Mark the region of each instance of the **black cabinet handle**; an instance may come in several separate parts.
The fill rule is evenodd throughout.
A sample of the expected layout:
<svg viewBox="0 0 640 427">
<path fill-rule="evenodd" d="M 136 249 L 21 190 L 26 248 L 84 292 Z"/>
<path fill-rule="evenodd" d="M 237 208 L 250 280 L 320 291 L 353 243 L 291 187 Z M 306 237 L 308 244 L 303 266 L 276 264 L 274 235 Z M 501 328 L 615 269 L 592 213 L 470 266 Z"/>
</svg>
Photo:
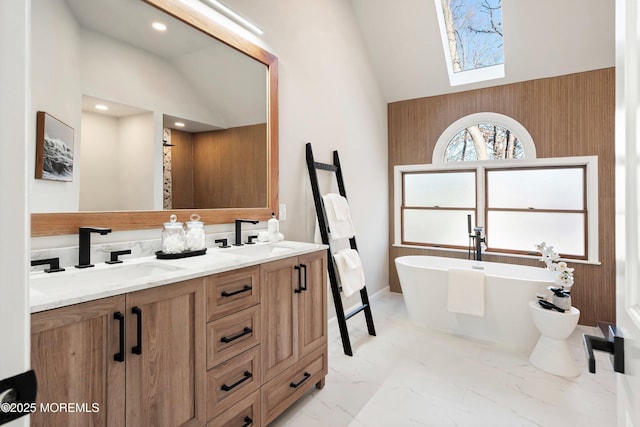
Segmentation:
<svg viewBox="0 0 640 427">
<path fill-rule="evenodd" d="M 311 374 L 307 372 L 304 372 L 304 378 L 297 383 L 295 383 L 291 382 L 290 385 L 291 388 L 296 388 L 298 387 L 311 377 Z"/>
<path fill-rule="evenodd" d="M 234 295 L 252 290 L 252 286 L 248 285 L 244 285 L 244 286 L 242 289 L 230 292 L 223 291 L 221 294 L 222 297 L 229 297 Z"/>
<path fill-rule="evenodd" d="M 307 266 L 304 264 L 300 264 L 300 268 L 304 271 L 303 278 L 304 276 L 304 287 L 301 288 L 302 291 L 306 291 L 307 289 Z"/>
<path fill-rule="evenodd" d="M 244 425 L 243 423 L 242 427 L 247 427 L 253 424 L 253 420 L 248 416 L 246 416 L 243 421 L 244 421 Z"/>
<path fill-rule="evenodd" d="M 221 385 L 221 390 L 225 391 L 229 391 L 238 386 L 245 381 L 251 378 L 252 378 L 252 376 L 251 372 L 247 371 L 245 371 L 242 378 L 233 384 L 229 386 L 225 384 Z"/>
<path fill-rule="evenodd" d="M 304 264 L 300 264 L 293 267 L 295 268 L 293 269 L 297 270 L 298 274 L 298 288 L 293 291 L 296 293 L 300 293 L 307 290 L 307 274 L 306 265 Z M 302 285 L 303 281 L 302 276 L 302 272 L 304 269 L 304 286 Z"/>
<path fill-rule="evenodd" d="M 303 289 L 302 290 L 302 285 L 301 266 L 299 265 L 297 265 L 293 267 L 298 273 L 298 287 L 293 291 L 296 293 L 301 293 Z"/>
<path fill-rule="evenodd" d="M 132 308 L 132 313 L 137 316 L 137 343 L 131 350 L 133 354 L 142 355 L 142 310 L 137 306 Z"/>
<path fill-rule="evenodd" d="M 125 349 L 124 351 L 125 343 L 125 319 L 124 314 L 118 311 L 114 313 L 113 318 L 119 322 L 119 352 L 113 355 L 114 361 L 119 362 L 124 362 L 125 358 Z"/>
<path fill-rule="evenodd" d="M 224 336 L 221 338 L 221 342 L 226 343 L 228 343 L 240 338 L 248 334 L 252 333 L 252 329 L 249 327 L 244 327 L 243 331 L 236 335 L 229 337 Z"/>
</svg>

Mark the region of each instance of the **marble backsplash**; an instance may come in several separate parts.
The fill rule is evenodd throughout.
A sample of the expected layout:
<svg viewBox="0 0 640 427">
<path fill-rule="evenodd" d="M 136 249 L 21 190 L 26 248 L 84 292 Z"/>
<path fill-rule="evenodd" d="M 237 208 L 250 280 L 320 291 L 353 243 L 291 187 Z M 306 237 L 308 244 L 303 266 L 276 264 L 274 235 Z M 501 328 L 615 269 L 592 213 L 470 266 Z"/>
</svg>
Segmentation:
<svg viewBox="0 0 640 427">
<path fill-rule="evenodd" d="M 95 264 L 104 262 L 110 259 L 110 252 L 130 249 L 133 253 L 119 257 L 125 262 L 128 258 L 137 258 L 141 257 L 152 256 L 162 248 L 162 242 L 160 238 L 154 239 L 124 242 L 102 243 L 96 242 L 100 237 L 91 236 L 95 239 L 92 243 L 91 248 L 91 263 Z M 35 260 L 51 258 L 59 258 L 61 267 L 66 268 L 72 267 L 78 263 L 78 245 L 66 247 L 41 249 L 31 251 L 31 260 Z M 233 244 L 235 237 L 235 232 L 206 233 L 206 248 L 214 247 L 220 245 L 214 240 L 223 239 L 227 239 L 229 245 Z M 257 235 L 262 231 L 267 231 L 260 229 L 253 229 L 242 232 L 242 241 L 246 242 L 249 235 Z M 35 266 L 30 267 L 31 271 L 40 271 L 49 266 Z"/>
</svg>

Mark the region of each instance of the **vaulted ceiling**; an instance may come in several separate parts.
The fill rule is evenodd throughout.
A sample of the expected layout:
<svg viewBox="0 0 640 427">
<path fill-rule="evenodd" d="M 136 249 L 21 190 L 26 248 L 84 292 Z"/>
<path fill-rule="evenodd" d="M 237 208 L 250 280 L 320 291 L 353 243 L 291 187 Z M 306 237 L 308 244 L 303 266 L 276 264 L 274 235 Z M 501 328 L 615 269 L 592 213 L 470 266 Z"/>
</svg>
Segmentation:
<svg viewBox="0 0 640 427">
<path fill-rule="evenodd" d="M 451 87 L 449 83 L 434 0 L 351 0 L 355 14 L 369 52 L 371 62 L 387 101 L 391 102 L 560 75 L 615 66 L 614 47 L 615 2 L 607 0 L 502 0 L 505 59 L 505 78 L 476 84 Z"/>
</svg>

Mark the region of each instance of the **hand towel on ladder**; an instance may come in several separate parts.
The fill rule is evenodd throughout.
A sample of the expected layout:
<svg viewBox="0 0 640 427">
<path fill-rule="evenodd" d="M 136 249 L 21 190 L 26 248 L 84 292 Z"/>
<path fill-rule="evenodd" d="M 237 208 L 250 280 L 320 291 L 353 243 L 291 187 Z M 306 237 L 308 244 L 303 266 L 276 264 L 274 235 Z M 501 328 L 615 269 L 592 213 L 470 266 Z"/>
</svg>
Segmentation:
<svg viewBox="0 0 640 427">
<path fill-rule="evenodd" d="M 479 316 L 484 316 L 485 304 L 485 276 L 484 272 L 480 271 L 460 269 L 448 269 L 448 292 L 447 307 L 448 311 Z"/>
<path fill-rule="evenodd" d="M 342 287 L 343 292 L 346 297 L 350 296 L 354 293 L 364 288 L 365 284 L 364 272 L 358 252 L 353 249 L 342 249 L 333 255 Z"/>
<path fill-rule="evenodd" d="M 351 218 L 350 209 L 346 198 L 336 193 L 329 193 L 322 196 L 328 223 L 331 239 L 352 238 L 355 234 L 355 229 Z"/>
</svg>

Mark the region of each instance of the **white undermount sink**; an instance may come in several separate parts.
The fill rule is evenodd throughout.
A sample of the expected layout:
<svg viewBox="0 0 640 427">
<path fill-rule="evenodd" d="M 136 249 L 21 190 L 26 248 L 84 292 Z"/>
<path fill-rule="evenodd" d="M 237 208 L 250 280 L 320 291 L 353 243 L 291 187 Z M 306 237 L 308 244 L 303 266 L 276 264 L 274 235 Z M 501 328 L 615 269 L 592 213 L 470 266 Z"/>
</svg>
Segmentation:
<svg viewBox="0 0 640 427">
<path fill-rule="evenodd" d="M 71 287 L 78 285 L 100 282 L 112 283 L 124 280 L 133 280 L 165 273 L 175 272 L 184 269 L 182 267 L 151 261 L 138 263 L 117 265 L 113 266 L 109 265 L 100 265 L 96 267 L 84 269 L 67 268 L 66 271 L 57 273 L 35 273 L 31 275 L 30 280 L 32 291 L 37 291 L 34 287 L 41 289 L 48 286 L 65 285 Z"/>
<path fill-rule="evenodd" d="M 299 246 L 294 243 L 296 242 L 275 242 L 271 243 L 245 244 L 246 245 L 221 250 L 221 253 L 225 253 L 235 255 L 256 258 L 267 258 L 273 256 L 283 255 L 295 251 Z"/>
</svg>

